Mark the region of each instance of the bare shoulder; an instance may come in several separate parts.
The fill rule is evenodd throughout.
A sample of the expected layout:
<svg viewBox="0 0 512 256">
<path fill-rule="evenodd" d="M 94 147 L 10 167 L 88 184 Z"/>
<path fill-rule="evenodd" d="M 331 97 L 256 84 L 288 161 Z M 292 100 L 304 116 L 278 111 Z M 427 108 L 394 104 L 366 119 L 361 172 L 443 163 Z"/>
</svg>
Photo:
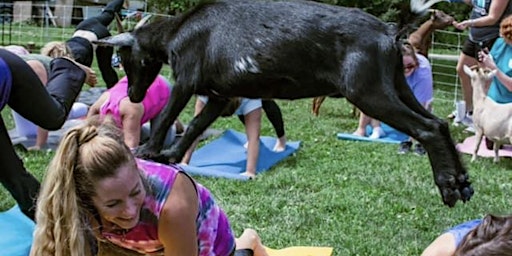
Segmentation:
<svg viewBox="0 0 512 256">
<path fill-rule="evenodd" d="M 195 186 L 191 179 L 183 173 L 178 173 L 176 179 L 165 203 L 162 210 L 161 217 L 164 218 L 169 218 L 169 220 L 176 220 L 178 217 L 190 214 L 193 216 L 196 216 L 198 209 L 198 197 Z"/>
<path fill-rule="evenodd" d="M 450 233 L 444 233 L 436 238 L 423 252 L 420 256 L 452 256 L 455 252 L 456 248 L 455 241 L 455 237 Z"/>
<path fill-rule="evenodd" d="M 198 213 L 198 198 L 195 187 L 190 178 L 180 172 L 177 176 L 172 189 L 164 205 L 159 219 L 158 228 L 158 235 L 160 240 L 164 246 L 165 250 L 165 255 L 195 255 L 197 252 L 196 217 Z"/>
</svg>

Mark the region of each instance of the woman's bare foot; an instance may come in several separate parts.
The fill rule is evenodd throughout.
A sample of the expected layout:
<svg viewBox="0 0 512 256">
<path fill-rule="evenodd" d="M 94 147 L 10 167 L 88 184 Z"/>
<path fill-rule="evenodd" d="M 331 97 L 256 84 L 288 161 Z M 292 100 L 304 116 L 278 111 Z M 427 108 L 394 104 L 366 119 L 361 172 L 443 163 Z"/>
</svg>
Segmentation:
<svg viewBox="0 0 512 256">
<path fill-rule="evenodd" d="M 353 131 L 353 135 L 364 137 L 366 136 L 366 131 L 367 130 L 363 129 L 358 128 L 354 133 Z"/>
<path fill-rule="evenodd" d="M 251 229 L 245 229 L 242 235 L 237 239 L 236 240 L 236 248 L 237 250 L 242 249 L 252 249 L 254 253 L 254 256 L 268 256 L 264 246 L 263 245 L 259 236 L 255 230 Z"/>
<path fill-rule="evenodd" d="M 71 58 L 69 57 L 61 57 L 71 61 L 84 71 L 86 75 L 85 83 L 94 88 L 97 83 L 97 77 L 95 71 L 89 67 L 88 67 L 77 62 Z"/>
<path fill-rule="evenodd" d="M 286 140 L 287 142 L 286 136 L 283 135 L 282 137 L 278 138 L 275 145 L 273 149 L 274 152 L 281 152 L 285 150 L 286 148 Z"/>
</svg>

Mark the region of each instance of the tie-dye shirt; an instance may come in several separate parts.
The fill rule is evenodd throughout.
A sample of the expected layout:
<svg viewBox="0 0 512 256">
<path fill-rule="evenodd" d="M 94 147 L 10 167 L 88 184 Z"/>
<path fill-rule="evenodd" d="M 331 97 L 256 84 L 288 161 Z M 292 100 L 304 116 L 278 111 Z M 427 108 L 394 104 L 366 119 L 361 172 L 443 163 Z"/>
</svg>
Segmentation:
<svg viewBox="0 0 512 256">
<path fill-rule="evenodd" d="M 158 221 L 162 210 L 171 190 L 178 173 L 183 172 L 179 166 L 173 165 L 167 165 L 141 160 L 137 160 L 139 168 L 145 173 L 148 183 L 147 194 L 141 212 L 140 222 L 134 228 L 122 233 L 115 233 L 101 232 L 103 238 L 121 247 L 129 249 L 145 255 L 163 255 L 164 249 L 162 244 L 158 238 Z M 206 188 L 199 184 L 194 182 L 199 201 L 199 212 L 196 221 L 199 256 L 228 256 L 235 249 L 235 240 L 227 217 L 220 207 L 216 204 L 211 194 Z"/>
</svg>

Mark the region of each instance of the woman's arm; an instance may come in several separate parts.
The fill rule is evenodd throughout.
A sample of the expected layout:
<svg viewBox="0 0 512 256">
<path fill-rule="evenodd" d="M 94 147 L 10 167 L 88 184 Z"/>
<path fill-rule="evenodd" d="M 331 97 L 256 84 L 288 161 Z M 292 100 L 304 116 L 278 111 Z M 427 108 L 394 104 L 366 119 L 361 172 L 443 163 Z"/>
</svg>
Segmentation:
<svg viewBox="0 0 512 256">
<path fill-rule="evenodd" d="M 252 176 L 256 175 L 256 171 L 259 154 L 259 146 L 260 142 L 259 140 L 260 136 L 261 122 L 261 112 L 262 108 L 260 107 L 250 112 L 244 116 L 245 122 L 245 127 L 248 140 L 247 159 L 246 169 L 246 173 Z"/>
<path fill-rule="evenodd" d="M 40 150 L 47 142 L 49 133 L 48 130 L 38 127 L 37 129 L 37 133 L 36 142 L 34 146 L 27 149 L 30 150 Z"/>
<path fill-rule="evenodd" d="M 192 154 L 195 149 L 199 143 L 200 139 L 198 137 L 191 145 L 183 157 L 181 163 L 184 164 L 189 164 L 191 159 Z M 205 105 L 199 98 L 196 98 L 195 107 L 194 116 L 196 116 L 201 112 Z"/>
<path fill-rule="evenodd" d="M 450 233 L 444 233 L 438 237 L 425 249 L 421 255 L 422 256 L 452 256 L 455 252 L 456 248 L 455 243 L 455 237 Z"/>
<path fill-rule="evenodd" d="M 106 91 L 97 99 L 89 109 L 87 115 L 88 118 L 92 116 L 96 115 L 100 113 L 100 108 L 109 97 L 109 93 L 110 92 Z"/>
<path fill-rule="evenodd" d="M 120 111 L 122 123 L 122 129 L 124 137 L 125 144 L 131 149 L 136 148 L 139 144 L 140 140 L 141 126 L 141 121 L 144 114 L 144 106 L 140 103 L 132 103 L 128 98 L 124 98 L 120 104 Z"/>
<path fill-rule="evenodd" d="M 158 224 L 158 234 L 160 241 L 164 247 L 164 256 L 180 256 L 185 255 L 198 256 L 198 242 L 196 221 L 196 217 L 199 210 L 197 192 L 191 180 L 185 174 L 179 173 L 177 176 L 172 189 L 163 207 Z"/>
<path fill-rule="evenodd" d="M 482 27 L 495 25 L 499 20 L 504 12 L 507 8 L 510 0 L 493 0 L 491 4 L 488 15 L 475 19 L 465 20 L 455 25 L 456 28 L 462 30 L 466 29 L 468 27 Z"/>
</svg>

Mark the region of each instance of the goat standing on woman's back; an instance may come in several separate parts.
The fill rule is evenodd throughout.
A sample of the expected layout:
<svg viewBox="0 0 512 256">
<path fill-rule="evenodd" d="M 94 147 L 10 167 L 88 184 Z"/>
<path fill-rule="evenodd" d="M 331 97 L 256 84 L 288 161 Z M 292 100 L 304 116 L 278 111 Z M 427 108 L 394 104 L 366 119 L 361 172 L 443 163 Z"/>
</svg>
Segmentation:
<svg viewBox="0 0 512 256">
<path fill-rule="evenodd" d="M 475 130 L 476 142 L 471 161 L 475 161 L 483 136 L 484 136 L 494 142 L 493 148 L 494 154 L 495 152 L 494 162 L 499 162 L 499 147 L 505 143 L 512 143 L 512 103 L 503 104 L 496 102 L 487 96 L 487 92 L 490 81 L 493 78 L 497 71 L 479 67 L 477 66 L 472 67 L 464 66 L 465 73 L 471 78 L 471 82 L 473 89 L 473 103 L 474 107 L 473 112 L 473 122 Z"/>
</svg>

